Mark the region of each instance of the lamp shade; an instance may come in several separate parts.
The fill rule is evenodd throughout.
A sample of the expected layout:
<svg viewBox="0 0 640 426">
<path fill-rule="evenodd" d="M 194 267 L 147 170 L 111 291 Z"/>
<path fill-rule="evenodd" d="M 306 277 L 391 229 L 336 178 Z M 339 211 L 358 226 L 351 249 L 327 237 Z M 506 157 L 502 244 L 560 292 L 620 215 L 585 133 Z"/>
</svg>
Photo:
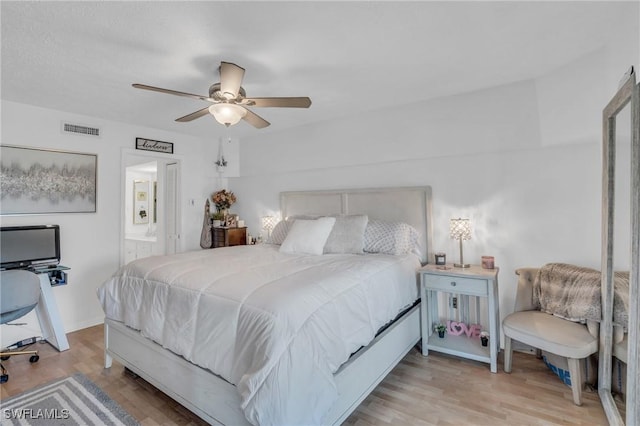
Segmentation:
<svg viewBox="0 0 640 426">
<path fill-rule="evenodd" d="M 264 216 L 261 218 L 262 224 L 262 228 L 268 230 L 266 231 L 271 231 L 275 226 L 277 221 L 275 217 L 273 216 Z"/>
<path fill-rule="evenodd" d="M 239 105 L 227 103 L 217 103 L 219 104 L 214 104 L 209 107 L 209 111 L 219 123 L 228 126 L 236 124 L 247 114 L 247 110 Z"/>
<path fill-rule="evenodd" d="M 471 228 L 469 219 L 463 219 L 460 218 L 456 219 L 450 219 L 450 235 L 452 239 L 469 240 L 471 239 Z"/>
</svg>

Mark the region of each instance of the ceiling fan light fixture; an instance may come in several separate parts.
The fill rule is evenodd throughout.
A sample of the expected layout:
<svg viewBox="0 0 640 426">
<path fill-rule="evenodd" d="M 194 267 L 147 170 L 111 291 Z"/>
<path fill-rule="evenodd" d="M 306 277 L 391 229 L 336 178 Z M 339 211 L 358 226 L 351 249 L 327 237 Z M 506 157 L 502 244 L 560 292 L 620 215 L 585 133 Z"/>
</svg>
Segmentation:
<svg viewBox="0 0 640 426">
<path fill-rule="evenodd" d="M 238 105 L 229 103 L 217 103 L 219 104 L 214 104 L 209 107 L 209 111 L 219 123 L 228 126 L 235 125 L 246 115 L 247 111 L 246 109 Z"/>
<path fill-rule="evenodd" d="M 245 89 L 241 86 L 245 72 L 244 68 L 232 63 L 222 61 L 219 68 L 220 82 L 212 84 L 209 88 L 209 95 L 206 96 L 135 83 L 134 88 L 163 93 L 195 99 L 212 103 L 213 105 L 202 108 L 194 112 L 178 118 L 174 121 L 183 123 L 192 121 L 210 114 L 218 122 L 228 127 L 237 124 L 242 118 L 250 125 L 258 129 L 264 128 L 270 125 L 268 121 L 252 111 L 245 108 L 246 106 L 257 107 L 302 108 L 308 108 L 311 104 L 311 100 L 307 97 L 271 97 L 247 98 Z"/>
</svg>

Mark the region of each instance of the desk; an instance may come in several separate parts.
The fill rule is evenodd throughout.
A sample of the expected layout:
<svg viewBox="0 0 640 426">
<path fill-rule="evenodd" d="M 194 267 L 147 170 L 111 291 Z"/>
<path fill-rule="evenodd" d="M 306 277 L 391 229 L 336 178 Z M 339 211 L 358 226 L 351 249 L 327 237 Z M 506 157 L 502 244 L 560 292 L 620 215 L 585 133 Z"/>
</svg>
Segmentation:
<svg viewBox="0 0 640 426">
<path fill-rule="evenodd" d="M 497 356 L 499 351 L 500 335 L 500 326 L 498 296 L 498 269 L 483 269 L 477 265 L 473 265 L 469 268 L 458 268 L 447 265 L 445 270 L 442 266 L 426 265 L 419 270 L 420 277 L 421 309 L 422 354 L 427 357 L 429 349 L 449 354 L 489 363 L 492 374 L 497 372 Z M 479 313 L 480 309 L 479 297 L 486 298 L 488 306 L 489 338 L 489 343 L 487 347 L 481 346 L 480 339 L 467 337 L 465 334 L 459 335 L 446 334 L 444 339 L 433 333 L 433 326 L 441 321 L 438 311 L 438 292 L 459 295 L 457 301 L 458 307 L 462 312 L 463 322 L 467 322 L 469 318 L 469 296 L 475 297 L 476 304 L 475 309 L 476 316 L 475 323 L 480 323 Z"/>
<path fill-rule="evenodd" d="M 66 284 L 66 271 L 70 268 L 62 266 L 57 267 L 45 269 L 37 269 L 33 272 L 39 277 L 41 292 L 39 301 L 35 309 L 39 321 L 43 336 L 50 344 L 60 351 L 64 351 L 69 349 L 69 345 L 51 286 Z M 65 281 L 61 281 L 63 276 Z"/>
</svg>

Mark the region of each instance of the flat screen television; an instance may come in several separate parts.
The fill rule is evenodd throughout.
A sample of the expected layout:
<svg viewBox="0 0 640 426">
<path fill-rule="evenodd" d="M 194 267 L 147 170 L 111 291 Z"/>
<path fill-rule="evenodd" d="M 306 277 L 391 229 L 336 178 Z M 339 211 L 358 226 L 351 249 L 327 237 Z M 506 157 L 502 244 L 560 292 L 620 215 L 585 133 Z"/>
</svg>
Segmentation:
<svg viewBox="0 0 640 426">
<path fill-rule="evenodd" d="M 60 261 L 60 230 L 58 225 L 37 225 L 33 226 L 13 226 L 0 228 L 0 257 L 2 269 L 31 268 L 36 268 L 40 266 L 57 265 Z"/>
</svg>

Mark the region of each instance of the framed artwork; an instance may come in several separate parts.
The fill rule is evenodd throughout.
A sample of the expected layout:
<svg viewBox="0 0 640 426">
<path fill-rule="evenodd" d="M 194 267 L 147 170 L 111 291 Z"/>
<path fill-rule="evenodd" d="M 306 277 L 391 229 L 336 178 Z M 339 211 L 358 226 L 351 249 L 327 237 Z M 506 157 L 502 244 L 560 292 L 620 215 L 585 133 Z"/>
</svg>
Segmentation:
<svg viewBox="0 0 640 426">
<path fill-rule="evenodd" d="M 0 215 L 46 214 L 59 213 L 95 213 L 97 194 L 97 155 L 93 154 L 0 145 Z"/>
<path fill-rule="evenodd" d="M 134 188 L 133 193 L 134 197 L 133 210 L 133 224 L 148 224 L 150 211 L 149 208 L 149 181 L 134 181 Z"/>
<path fill-rule="evenodd" d="M 228 214 L 226 218 L 226 226 L 229 227 L 233 227 L 233 228 L 237 227 L 238 217 L 238 215 L 234 214 Z"/>
</svg>

